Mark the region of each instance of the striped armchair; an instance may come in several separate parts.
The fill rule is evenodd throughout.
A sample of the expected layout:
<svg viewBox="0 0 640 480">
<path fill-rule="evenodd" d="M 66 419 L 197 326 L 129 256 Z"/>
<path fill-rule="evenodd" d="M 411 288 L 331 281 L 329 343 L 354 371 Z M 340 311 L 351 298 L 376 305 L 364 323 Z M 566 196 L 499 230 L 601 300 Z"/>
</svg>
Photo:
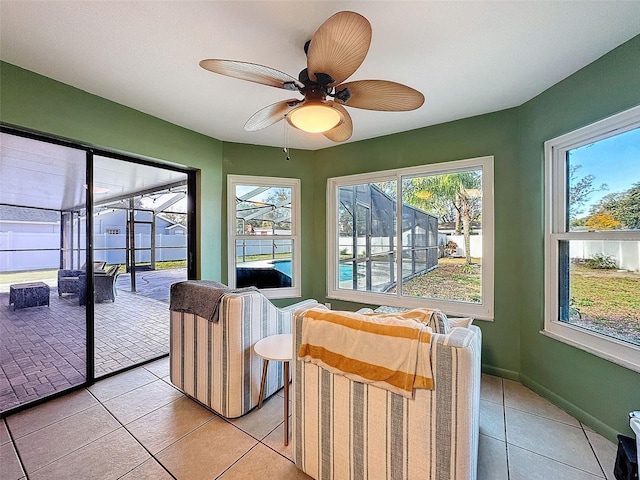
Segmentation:
<svg viewBox="0 0 640 480">
<path fill-rule="evenodd" d="M 283 333 L 291 333 L 292 315 L 298 308 L 308 308 L 319 305 L 315 300 L 306 300 L 284 308 L 277 308 L 259 291 L 228 293 L 222 296 L 218 312 L 218 321 L 214 322 L 194 314 L 175 311 L 170 311 L 170 380 L 176 387 L 224 417 L 235 418 L 244 415 L 258 404 L 262 370 L 262 360 L 254 352 L 253 345 L 260 339 L 266 336 Z M 264 397 L 266 398 L 283 387 L 283 362 L 270 362 Z"/>
<path fill-rule="evenodd" d="M 431 360 L 434 390 L 416 389 L 411 399 L 378 387 L 353 381 L 343 376 L 334 374 L 314 364 L 295 359 L 293 373 L 294 379 L 292 436 L 294 461 L 298 468 L 315 479 L 342 480 L 366 479 L 405 480 L 425 479 L 440 480 L 475 480 L 477 475 L 481 349 L 481 332 L 477 326 L 451 328 L 448 333 L 434 333 L 431 338 Z M 303 313 L 294 317 L 294 353 L 300 350 Z"/>
</svg>

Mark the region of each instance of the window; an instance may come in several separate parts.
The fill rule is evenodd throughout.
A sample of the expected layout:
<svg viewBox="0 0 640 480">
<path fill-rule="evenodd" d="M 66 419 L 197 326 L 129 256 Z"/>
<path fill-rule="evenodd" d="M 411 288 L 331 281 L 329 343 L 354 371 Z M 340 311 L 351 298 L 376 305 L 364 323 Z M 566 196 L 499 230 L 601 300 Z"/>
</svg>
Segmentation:
<svg viewBox="0 0 640 480">
<path fill-rule="evenodd" d="M 545 334 L 640 372 L 640 106 L 549 141 L 545 143 L 547 199 L 546 206 L 546 291 Z"/>
<path fill-rule="evenodd" d="M 300 229 L 299 212 L 300 184 L 298 179 L 228 175 L 228 205 L 229 215 L 228 226 L 229 248 L 229 286 L 234 287 L 257 286 L 268 298 L 280 298 L 297 297 L 301 295 L 300 276 Z"/>
<path fill-rule="evenodd" d="M 328 296 L 335 299 L 391 306 L 439 308 L 448 314 L 473 316 L 477 318 L 493 319 L 493 157 L 473 159 L 329 179 L 328 188 Z"/>
</svg>

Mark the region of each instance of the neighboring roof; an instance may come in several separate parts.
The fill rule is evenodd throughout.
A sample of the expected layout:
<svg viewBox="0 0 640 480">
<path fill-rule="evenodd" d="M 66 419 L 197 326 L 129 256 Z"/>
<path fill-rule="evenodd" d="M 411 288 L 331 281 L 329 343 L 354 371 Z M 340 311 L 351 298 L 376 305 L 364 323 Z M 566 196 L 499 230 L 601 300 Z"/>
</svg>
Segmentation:
<svg viewBox="0 0 640 480">
<path fill-rule="evenodd" d="M 60 221 L 60 216 L 59 212 L 48 210 L 10 206 L 6 205 L 0 205 L 0 221 L 40 222 L 51 223 L 56 223 Z"/>
<path fill-rule="evenodd" d="M 175 228 L 180 228 L 186 231 L 187 229 L 187 227 L 183 225 L 175 223 L 172 225 L 164 228 L 167 230 L 171 230 Z M 164 220 L 166 220 L 165 218 Z"/>
</svg>

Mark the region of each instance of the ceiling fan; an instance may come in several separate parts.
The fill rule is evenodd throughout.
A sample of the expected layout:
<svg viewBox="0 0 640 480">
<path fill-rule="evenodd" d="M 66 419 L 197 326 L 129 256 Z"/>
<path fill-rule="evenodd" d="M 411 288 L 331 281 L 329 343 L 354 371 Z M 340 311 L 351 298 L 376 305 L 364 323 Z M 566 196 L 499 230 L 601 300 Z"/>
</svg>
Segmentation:
<svg viewBox="0 0 640 480">
<path fill-rule="evenodd" d="M 303 95 L 304 99 L 291 98 L 265 107 L 249 118 L 244 127 L 248 131 L 257 131 L 285 119 L 294 127 L 312 133 L 322 133 L 333 142 L 347 141 L 352 136 L 353 127 L 351 118 L 344 106 L 377 111 L 409 111 L 419 108 L 424 102 L 424 96 L 415 89 L 396 82 L 381 80 L 365 80 L 343 83 L 362 63 L 369 49 L 372 33 L 371 25 L 366 18 L 356 12 L 344 11 L 333 15 L 321 25 L 304 47 L 307 58 L 307 67 L 300 72 L 298 79 L 275 69 L 254 63 L 219 59 L 207 59 L 200 62 L 201 67 L 212 72 L 261 84 L 298 92 Z"/>
</svg>

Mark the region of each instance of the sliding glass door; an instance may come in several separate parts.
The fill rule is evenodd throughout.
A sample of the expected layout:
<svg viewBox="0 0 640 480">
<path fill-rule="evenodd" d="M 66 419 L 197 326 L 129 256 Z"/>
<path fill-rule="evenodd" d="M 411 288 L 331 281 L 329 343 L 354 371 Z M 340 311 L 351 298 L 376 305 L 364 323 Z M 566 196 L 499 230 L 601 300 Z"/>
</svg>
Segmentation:
<svg viewBox="0 0 640 480">
<path fill-rule="evenodd" d="M 195 217 L 186 206 L 194 204 L 195 173 L 125 156 L 99 152 L 76 145 L 2 127 L 0 135 L 0 346 L 0 413 L 6 414 L 47 397 L 93 382 L 97 378 L 164 356 L 169 353 L 169 288 L 172 283 L 194 277 L 194 265 L 193 238 L 190 233 L 196 226 L 187 219 Z"/>
<path fill-rule="evenodd" d="M 86 281 L 92 270 L 86 267 L 87 209 L 87 154 L 82 150 L 1 132 L 0 139 L 0 333 L 0 412 L 6 412 L 29 403 L 83 384 L 87 381 L 87 306 L 85 301 Z"/>
<path fill-rule="evenodd" d="M 187 262 L 188 226 L 187 221 L 188 175 L 184 172 L 95 154 L 93 184 L 93 241 L 94 265 L 99 269 L 94 272 L 95 303 L 94 307 L 95 357 L 95 376 L 100 377 L 145 361 L 169 354 L 169 321 L 168 306 L 170 284 L 187 279 Z"/>
</svg>

